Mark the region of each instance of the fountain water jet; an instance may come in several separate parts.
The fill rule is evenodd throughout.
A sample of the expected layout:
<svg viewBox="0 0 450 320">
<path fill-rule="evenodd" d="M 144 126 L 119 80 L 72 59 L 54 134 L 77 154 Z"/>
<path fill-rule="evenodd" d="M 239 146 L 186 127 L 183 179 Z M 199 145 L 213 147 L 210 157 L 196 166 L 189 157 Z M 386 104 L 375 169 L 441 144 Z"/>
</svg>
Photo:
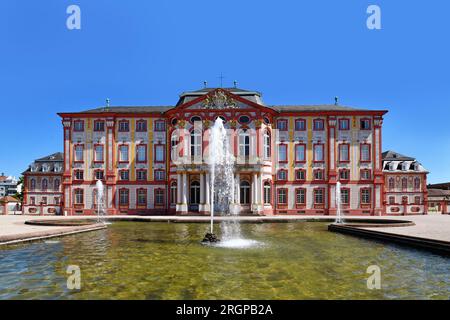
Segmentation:
<svg viewBox="0 0 450 320">
<path fill-rule="evenodd" d="M 105 213 L 104 198 L 104 188 L 103 184 L 101 180 L 97 180 L 96 185 L 97 195 L 96 193 L 97 209 L 97 221 L 100 223 L 105 223 L 104 218 Z"/>
<path fill-rule="evenodd" d="M 335 191 L 336 197 L 335 199 L 337 212 L 336 215 L 336 223 L 338 224 L 342 224 L 344 221 L 342 214 L 341 205 L 342 200 L 341 199 L 341 183 L 338 181 L 336 184 L 336 193 Z"/>
</svg>

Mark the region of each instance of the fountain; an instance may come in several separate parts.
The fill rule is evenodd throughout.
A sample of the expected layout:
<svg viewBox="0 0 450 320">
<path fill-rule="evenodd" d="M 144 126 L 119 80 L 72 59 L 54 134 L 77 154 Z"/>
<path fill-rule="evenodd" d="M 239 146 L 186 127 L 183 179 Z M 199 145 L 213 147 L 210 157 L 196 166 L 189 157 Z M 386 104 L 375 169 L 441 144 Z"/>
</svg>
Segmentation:
<svg viewBox="0 0 450 320">
<path fill-rule="evenodd" d="M 341 209 L 341 183 L 338 181 L 336 184 L 336 193 L 335 191 L 336 196 L 335 198 L 337 211 L 336 216 L 336 221 L 334 221 L 338 224 L 342 224 L 344 222 Z"/>
<path fill-rule="evenodd" d="M 97 219 L 98 223 L 105 223 L 104 218 L 105 213 L 104 202 L 104 188 L 103 184 L 101 180 L 97 180 L 96 185 L 97 192 L 96 196 L 97 206 Z"/>
</svg>

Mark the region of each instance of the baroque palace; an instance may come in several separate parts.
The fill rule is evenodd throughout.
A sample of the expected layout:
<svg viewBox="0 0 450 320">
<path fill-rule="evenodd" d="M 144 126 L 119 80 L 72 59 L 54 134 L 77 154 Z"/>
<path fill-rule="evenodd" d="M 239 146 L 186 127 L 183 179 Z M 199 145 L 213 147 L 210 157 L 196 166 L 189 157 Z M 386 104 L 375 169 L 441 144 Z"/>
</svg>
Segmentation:
<svg viewBox="0 0 450 320">
<path fill-rule="evenodd" d="M 241 214 L 294 214 L 335 215 L 337 206 L 335 198 L 337 181 L 341 183 L 341 206 L 345 215 L 425 214 L 427 201 L 426 178 L 427 171 L 414 159 L 390 151 L 382 154 L 382 127 L 385 110 L 356 109 L 335 104 L 331 105 L 265 105 L 259 92 L 232 88 L 205 88 L 200 90 L 182 93 L 175 106 L 159 106 L 113 107 L 107 106 L 81 112 L 58 113 L 63 123 L 64 153 L 38 159 L 25 173 L 25 213 L 78 215 L 96 213 L 96 181 L 101 180 L 104 185 L 106 214 L 208 214 L 210 207 L 210 182 L 208 159 L 213 150 L 209 149 L 210 128 L 219 116 L 224 122 L 235 161 L 235 205 Z"/>
</svg>

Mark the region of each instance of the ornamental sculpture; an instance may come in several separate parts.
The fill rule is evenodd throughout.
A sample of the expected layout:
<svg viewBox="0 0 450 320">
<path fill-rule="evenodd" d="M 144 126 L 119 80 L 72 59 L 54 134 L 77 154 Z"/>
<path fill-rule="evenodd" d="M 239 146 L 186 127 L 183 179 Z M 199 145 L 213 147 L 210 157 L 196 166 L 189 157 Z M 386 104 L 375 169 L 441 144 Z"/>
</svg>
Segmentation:
<svg viewBox="0 0 450 320">
<path fill-rule="evenodd" d="M 207 109 L 233 109 L 237 108 L 235 101 L 222 91 L 217 91 L 213 94 L 207 96 L 204 102 L 204 107 Z"/>
</svg>

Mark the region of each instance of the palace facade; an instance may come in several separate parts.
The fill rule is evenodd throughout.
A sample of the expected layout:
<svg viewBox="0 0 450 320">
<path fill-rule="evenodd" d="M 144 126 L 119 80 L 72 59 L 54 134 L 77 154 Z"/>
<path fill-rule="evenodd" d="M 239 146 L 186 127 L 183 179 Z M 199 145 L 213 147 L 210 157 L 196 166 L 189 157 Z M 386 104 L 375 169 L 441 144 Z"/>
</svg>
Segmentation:
<svg viewBox="0 0 450 320">
<path fill-rule="evenodd" d="M 210 129 L 217 117 L 223 119 L 235 161 L 235 204 L 241 214 L 297 214 L 334 215 L 336 211 L 336 183 L 340 180 L 342 209 L 345 215 L 380 215 L 386 213 L 385 180 L 383 174 L 382 143 L 382 126 L 385 110 L 356 109 L 339 105 L 303 105 L 281 106 L 265 105 L 260 93 L 236 88 L 207 88 L 196 91 L 182 93 L 176 106 L 105 107 L 79 112 L 60 113 L 64 132 L 64 167 L 62 176 L 63 210 L 68 214 L 94 214 L 96 209 L 96 180 L 102 180 L 105 188 L 107 214 L 208 214 L 210 207 L 210 181 L 208 163 L 210 153 L 209 144 Z"/>
</svg>

